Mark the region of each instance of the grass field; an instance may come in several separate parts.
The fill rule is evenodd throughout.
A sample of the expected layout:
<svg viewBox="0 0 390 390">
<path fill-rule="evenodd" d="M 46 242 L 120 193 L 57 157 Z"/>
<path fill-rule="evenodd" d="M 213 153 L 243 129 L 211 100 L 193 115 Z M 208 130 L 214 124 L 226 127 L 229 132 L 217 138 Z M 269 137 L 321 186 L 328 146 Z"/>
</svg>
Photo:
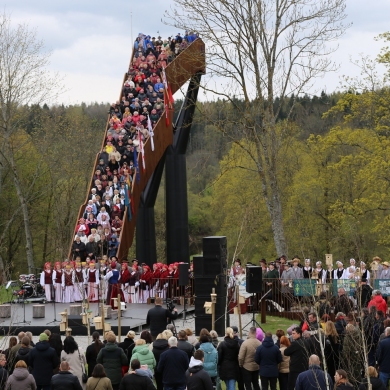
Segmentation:
<svg viewBox="0 0 390 390">
<path fill-rule="evenodd" d="M 277 329 L 281 329 L 285 331 L 293 324 L 295 324 L 299 325 L 299 322 L 296 320 L 291 320 L 284 318 L 275 316 L 267 315 L 265 324 L 261 324 L 260 319 L 260 315 L 257 316 L 257 321 L 261 326 L 264 331 L 266 332 L 268 331 L 273 333 L 274 335 Z"/>
<path fill-rule="evenodd" d="M 5 302 L 9 302 L 12 298 L 12 291 L 11 287 L 8 291 L 5 289 L 5 286 L 0 286 L 0 304 L 4 303 Z"/>
</svg>

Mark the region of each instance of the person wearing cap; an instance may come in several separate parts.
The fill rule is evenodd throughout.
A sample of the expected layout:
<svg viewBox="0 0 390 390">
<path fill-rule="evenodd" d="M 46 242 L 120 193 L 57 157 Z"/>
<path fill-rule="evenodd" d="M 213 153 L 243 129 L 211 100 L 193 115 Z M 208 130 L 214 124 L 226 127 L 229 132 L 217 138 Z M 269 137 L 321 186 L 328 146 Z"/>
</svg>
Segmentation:
<svg viewBox="0 0 390 390">
<path fill-rule="evenodd" d="M 96 263 L 92 260 L 89 265 L 89 267 L 86 271 L 86 277 L 85 282 L 88 286 L 88 291 L 87 289 L 89 303 L 90 302 L 98 302 L 99 298 L 99 271 L 96 267 Z"/>
<path fill-rule="evenodd" d="M 55 292 L 55 302 L 61 303 L 63 294 L 62 293 L 62 278 L 63 272 L 61 268 L 61 264 L 59 261 L 55 262 L 55 268 L 53 272 L 52 271 L 52 276 L 53 284 Z"/>
<path fill-rule="evenodd" d="M 342 262 L 341 261 L 337 261 L 336 263 L 337 269 L 333 270 L 333 272 L 332 279 L 336 280 L 343 279 L 347 279 L 345 270 Z"/>
<path fill-rule="evenodd" d="M 82 265 L 79 259 L 77 259 L 76 264 L 74 271 L 74 301 L 76 302 L 80 302 L 83 301 L 85 289 L 84 291 L 85 276 L 82 267 Z"/>
<path fill-rule="evenodd" d="M 75 274 L 71 266 L 71 264 L 67 264 L 64 271 L 62 275 L 62 281 L 63 299 L 63 303 L 73 303 L 74 301 L 74 290 Z"/>
<path fill-rule="evenodd" d="M 47 302 L 51 302 L 52 301 L 53 277 L 52 273 L 51 264 L 50 262 L 46 262 L 44 265 L 44 269 L 41 274 L 40 277 L 40 283 L 43 288 L 44 288 L 46 300 Z"/>
<path fill-rule="evenodd" d="M 152 277 L 152 273 L 149 266 L 147 264 L 143 263 L 142 265 L 143 271 L 140 278 L 140 303 L 147 303 L 147 299 L 149 298 L 150 286 Z"/>
<path fill-rule="evenodd" d="M 138 264 L 138 260 L 133 258 L 132 262 L 132 266 L 129 272 L 130 272 L 129 283 L 129 288 L 130 292 L 129 301 L 131 303 L 139 303 L 139 287 L 140 281 L 139 283 L 140 274 Z"/>
<path fill-rule="evenodd" d="M 304 262 L 305 264 L 303 268 L 303 278 L 308 279 L 310 279 L 311 278 L 313 269 L 310 264 L 311 264 L 311 260 L 306 258 Z"/>
<path fill-rule="evenodd" d="M 383 269 L 379 276 L 379 279 L 390 279 L 390 274 L 389 263 L 385 261 L 385 262 L 382 263 Z"/>
<path fill-rule="evenodd" d="M 130 302 L 129 296 L 130 297 L 129 293 L 129 289 L 130 273 L 128 267 L 128 263 L 127 261 L 123 261 L 121 265 L 121 272 L 120 270 L 121 276 L 121 288 L 123 292 L 124 297 L 126 304 Z"/>
<path fill-rule="evenodd" d="M 50 347 L 49 338 L 46 333 L 41 333 L 39 337 L 39 341 L 31 351 L 29 354 L 29 365 L 31 368 L 31 373 L 33 376 L 37 385 L 37 389 L 45 390 L 50 389 L 50 385 L 53 374 L 53 370 L 57 369 L 60 363 L 60 361 L 54 348 Z"/>
</svg>

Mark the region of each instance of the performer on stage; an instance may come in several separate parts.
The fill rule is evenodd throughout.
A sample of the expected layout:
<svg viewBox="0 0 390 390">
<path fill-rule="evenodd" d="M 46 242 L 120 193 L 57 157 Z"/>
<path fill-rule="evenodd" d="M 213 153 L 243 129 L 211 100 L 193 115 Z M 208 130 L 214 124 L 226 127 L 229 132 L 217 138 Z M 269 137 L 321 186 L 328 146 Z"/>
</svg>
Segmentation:
<svg viewBox="0 0 390 390">
<path fill-rule="evenodd" d="M 303 268 L 303 278 L 308 279 L 310 279 L 311 278 L 313 269 L 312 268 L 310 264 L 310 259 L 305 259 L 305 266 Z"/>
<path fill-rule="evenodd" d="M 160 274 L 160 296 L 161 298 L 166 299 L 167 297 L 167 291 L 169 278 L 169 274 L 168 265 L 166 264 L 162 264 L 162 270 Z"/>
<path fill-rule="evenodd" d="M 81 266 L 81 262 L 77 260 L 74 272 L 75 277 L 74 280 L 74 300 L 75 302 L 79 302 L 83 301 L 84 296 L 85 289 L 84 291 L 85 276 L 83 270 Z"/>
<path fill-rule="evenodd" d="M 63 290 L 62 287 L 62 280 L 63 272 L 61 268 L 61 263 L 56 261 L 55 265 L 55 269 L 52 274 L 52 278 L 55 291 L 55 302 L 62 303 Z"/>
<path fill-rule="evenodd" d="M 108 271 L 108 268 L 106 264 L 106 260 L 104 258 L 100 260 L 100 266 L 99 270 L 100 282 L 100 297 L 106 297 L 106 295 L 108 288 L 108 282 L 104 277 Z"/>
<path fill-rule="evenodd" d="M 152 277 L 152 273 L 149 266 L 143 263 L 142 265 L 143 269 L 143 272 L 140 278 L 140 303 L 147 303 L 147 299 L 149 298 L 150 285 Z"/>
<path fill-rule="evenodd" d="M 139 303 L 139 284 L 140 273 L 138 269 L 138 260 L 133 259 L 132 263 L 133 263 L 132 267 L 130 271 L 129 286 L 130 292 L 130 296 L 129 298 L 131 303 Z"/>
<path fill-rule="evenodd" d="M 127 261 L 123 261 L 121 265 L 121 278 L 120 276 L 121 284 L 121 288 L 123 292 L 124 298 L 125 303 L 130 303 L 129 293 L 129 289 L 130 273 L 128 267 L 128 263 Z"/>
<path fill-rule="evenodd" d="M 47 261 L 44 265 L 44 271 L 42 271 L 40 278 L 40 283 L 42 287 L 43 287 L 45 291 L 46 301 L 48 302 L 52 301 L 52 294 L 53 278 L 53 274 L 51 268 L 51 263 Z"/>
<path fill-rule="evenodd" d="M 88 298 L 89 302 L 98 302 L 99 298 L 98 286 L 99 282 L 99 270 L 96 269 L 95 261 L 91 261 L 89 265 L 89 269 L 87 271 L 86 283 L 88 283 Z"/>
<path fill-rule="evenodd" d="M 343 264 L 341 261 L 337 261 L 336 264 L 338 268 L 334 270 L 333 271 L 332 279 L 337 279 L 335 280 L 342 279 L 346 279 L 346 273 L 344 267 L 343 269 Z"/>
<path fill-rule="evenodd" d="M 114 302 L 111 298 L 117 298 L 118 294 L 121 294 L 121 301 L 124 301 L 123 293 L 119 287 L 120 273 L 116 268 L 116 262 L 112 260 L 111 265 L 111 270 L 107 272 L 107 273 L 104 278 L 104 279 L 108 281 L 108 287 L 106 303 L 107 305 L 111 305 L 112 308 L 115 309 Z"/>
<path fill-rule="evenodd" d="M 63 273 L 62 278 L 62 288 L 64 292 L 63 303 L 73 303 L 74 301 L 74 287 L 75 275 L 73 270 L 72 269 L 70 264 L 67 264 Z"/>
<path fill-rule="evenodd" d="M 159 263 L 155 263 L 154 265 L 153 263 L 153 272 L 151 278 L 151 297 L 155 297 L 160 296 L 156 293 L 158 293 L 159 287 L 159 279 L 161 272 Z"/>
<path fill-rule="evenodd" d="M 370 270 L 369 272 L 366 268 L 366 263 L 362 261 L 361 260 L 360 265 L 361 279 L 364 279 L 364 277 L 367 281 L 367 285 L 370 285 L 370 276 L 371 278 Z"/>
</svg>

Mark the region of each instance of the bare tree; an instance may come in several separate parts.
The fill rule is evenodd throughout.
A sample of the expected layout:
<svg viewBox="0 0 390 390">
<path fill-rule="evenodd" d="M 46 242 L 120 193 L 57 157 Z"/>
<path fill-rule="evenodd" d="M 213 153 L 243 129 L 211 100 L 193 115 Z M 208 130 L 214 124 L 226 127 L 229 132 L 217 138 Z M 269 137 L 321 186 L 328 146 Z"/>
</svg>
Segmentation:
<svg viewBox="0 0 390 390">
<path fill-rule="evenodd" d="M 207 69 L 208 76 L 202 86 L 208 96 L 216 96 L 225 100 L 227 105 L 235 112 L 234 119 L 228 116 L 218 121 L 213 121 L 213 125 L 240 147 L 243 153 L 247 153 L 253 162 L 254 167 L 243 167 L 253 170 L 259 182 L 259 186 L 270 216 L 275 245 L 278 255 L 286 254 L 288 249 L 284 231 L 281 190 L 278 179 L 279 173 L 277 160 L 283 157 L 280 147 L 289 134 L 290 128 L 288 124 L 293 105 L 284 121 L 277 123 L 286 97 L 305 93 L 312 87 L 316 78 L 337 68 L 328 56 L 338 48 L 331 44 L 341 36 L 347 27 L 344 23 L 346 0 L 176 0 L 172 10 L 166 13 L 167 22 L 178 28 L 197 32 L 206 43 Z M 207 109 L 202 114 L 207 118 Z M 200 109 L 208 107 L 204 105 Z"/>
<path fill-rule="evenodd" d="M 21 179 L 14 148 L 15 137 L 24 132 L 25 111 L 23 107 L 33 104 L 49 103 L 54 99 L 59 88 L 59 80 L 57 75 L 51 75 L 47 69 L 50 54 L 44 51 L 43 43 L 37 39 L 36 33 L 25 24 L 13 26 L 9 15 L 4 13 L 0 15 L 0 183 L 5 169 L 9 170 L 12 177 L 16 192 L 20 205 L 23 218 L 26 244 L 26 254 L 28 266 L 34 267 L 33 243 L 28 205 L 28 198 L 24 184 Z M 30 182 L 27 191 L 34 184 Z M 19 142 L 18 151 L 21 146 Z M 0 194 L 2 189 L 0 186 Z"/>
</svg>

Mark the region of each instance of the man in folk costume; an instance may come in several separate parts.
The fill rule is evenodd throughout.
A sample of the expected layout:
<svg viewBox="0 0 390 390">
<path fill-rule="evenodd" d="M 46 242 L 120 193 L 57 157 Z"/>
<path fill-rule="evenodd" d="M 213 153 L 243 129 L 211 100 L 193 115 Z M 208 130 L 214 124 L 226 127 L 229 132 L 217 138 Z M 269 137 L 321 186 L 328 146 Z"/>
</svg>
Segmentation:
<svg viewBox="0 0 390 390">
<path fill-rule="evenodd" d="M 142 265 L 143 269 L 143 272 L 140 278 L 140 302 L 138 303 L 147 303 L 147 299 L 149 298 L 150 286 L 151 281 L 152 277 L 152 273 L 149 266 L 143 263 Z"/>
<path fill-rule="evenodd" d="M 99 270 L 96 269 L 96 265 L 94 261 L 91 261 L 89 265 L 89 269 L 87 271 L 86 282 L 88 285 L 88 298 L 89 302 L 98 302 L 99 298 Z"/>
<path fill-rule="evenodd" d="M 104 278 L 107 272 L 108 272 L 108 268 L 106 264 L 106 260 L 104 258 L 99 261 L 100 263 L 99 271 L 100 281 L 100 296 L 105 298 L 108 287 L 108 281 Z"/>
<path fill-rule="evenodd" d="M 337 269 L 333 270 L 332 280 L 333 279 L 337 280 L 342 279 L 346 279 L 346 273 L 344 268 L 343 267 L 343 263 L 340 261 L 336 261 Z"/>
<path fill-rule="evenodd" d="M 282 294 L 283 306 L 286 311 L 289 311 L 293 300 L 293 286 L 294 274 L 289 262 L 288 262 L 284 264 L 284 269 L 280 279 L 280 281 L 282 288 L 281 287 Z"/>
<path fill-rule="evenodd" d="M 390 279 L 390 274 L 389 263 L 387 262 L 383 262 L 383 267 L 382 271 L 379 276 L 379 279 Z"/>
<path fill-rule="evenodd" d="M 130 300 L 129 288 L 130 274 L 128 267 L 128 263 L 127 261 L 123 261 L 121 265 L 121 279 L 120 277 L 121 283 L 121 288 L 123 292 L 124 298 L 124 302 L 128 303 L 132 302 Z"/>
<path fill-rule="evenodd" d="M 132 267 L 130 270 L 129 289 L 130 293 L 129 302 L 132 303 L 139 303 L 139 282 L 140 274 L 138 264 L 138 260 L 134 259 L 132 262 Z"/>
<path fill-rule="evenodd" d="M 62 303 L 63 290 L 62 289 L 62 281 L 63 271 L 61 268 L 61 264 L 59 261 L 55 263 L 55 268 L 52 274 L 52 278 L 53 284 L 55 291 L 55 302 Z"/>
<path fill-rule="evenodd" d="M 298 265 L 300 261 L 299 258 L 295 257 L 292 261 L 293 266 L 291 269 L 293 277 L 293 279 L 303 279 L 303 270 Z"/>
<path fill-rule="evenodd" d="M 167 291 L 169 278 L 169 274 L 168 265 L 163 263 L 160 275 L 160 292 L 161 290 L 160 296 L 161 298 L 166 299 L 167 295 Z"/>
<path fill-rule="evenodd" d="M 73 298 L 75 302 L 79 302 L 83 301 L 85 294 L 84 296 L 84 291 L 85 275 L 81 266 L 82 265 L 80 261 L 76 261 L 76 263 L 74 271 L 74 298 Z"/>
<path fill-rule="evenodd" d="M 375 279 L 379 278 L 380 275 L 383 269 L 383 265 L 381 264 L 382 260 L 380 257 L 376 256 L 371 260 L 374 262 L 378 264 L 378 269 L 376 271 L 372 271 L 372 277 Z"/>
<path fill-rule="evenodd" d="M 112 308 L 115 309 L 113 298 L 117 298 L 119 293 L 121 296 L 121 301 L 125 302 L 124 301 L 124 298 L 123 293 L 119 286 L 120 277 L 120 273 L 116 268 L 116 262 L 112 260 L 110 267 L 112 269 L 108 271 L 104 277 L 104 279 L 108 281 L 107 297 L 106 302 L 107 305 L 111 305 Z"/>
<path fill-rule="evenodd" d="M 311 262 L 311 260 L 309 259 L 305 259 L 305 266 L 303 268 L 303 278 L 308 279 L 310 279 L 311 278 L 313 269 L 310 264 Z"/>
<path fill-rule="evenodd" d="M 160 267 L 160 263 L 154 263 L 153 266 L 153 272 L 152 272 L 150 284 L 151 288 L 150 296 L 152 297 L 156 297 L 158 296 L 157 294 L 159 287 L 159 279 L 161 272 Z"/>
<path fill-rule="evenodd" d="M 53 278 L 53 274 L 51 268 L 51 263 L 47 261 L 44 265 L 44 269 L 41 274 L 40 279 L 40 283 L 43 288 L 44 288 L 45 292 L 46 301 L 48 302 L 52 301 L 52 296 Z"/>
<path fill-rule="evenodd" d="M 73 303 L 74 301 L 74 288 L 75 274 L 71 266 L 71 264 L 67 264 L 65 267 L 65 271 L 63 272 L 62 279 L 62 288 L 64 292 L 63 303 Z"/>
</svg>

